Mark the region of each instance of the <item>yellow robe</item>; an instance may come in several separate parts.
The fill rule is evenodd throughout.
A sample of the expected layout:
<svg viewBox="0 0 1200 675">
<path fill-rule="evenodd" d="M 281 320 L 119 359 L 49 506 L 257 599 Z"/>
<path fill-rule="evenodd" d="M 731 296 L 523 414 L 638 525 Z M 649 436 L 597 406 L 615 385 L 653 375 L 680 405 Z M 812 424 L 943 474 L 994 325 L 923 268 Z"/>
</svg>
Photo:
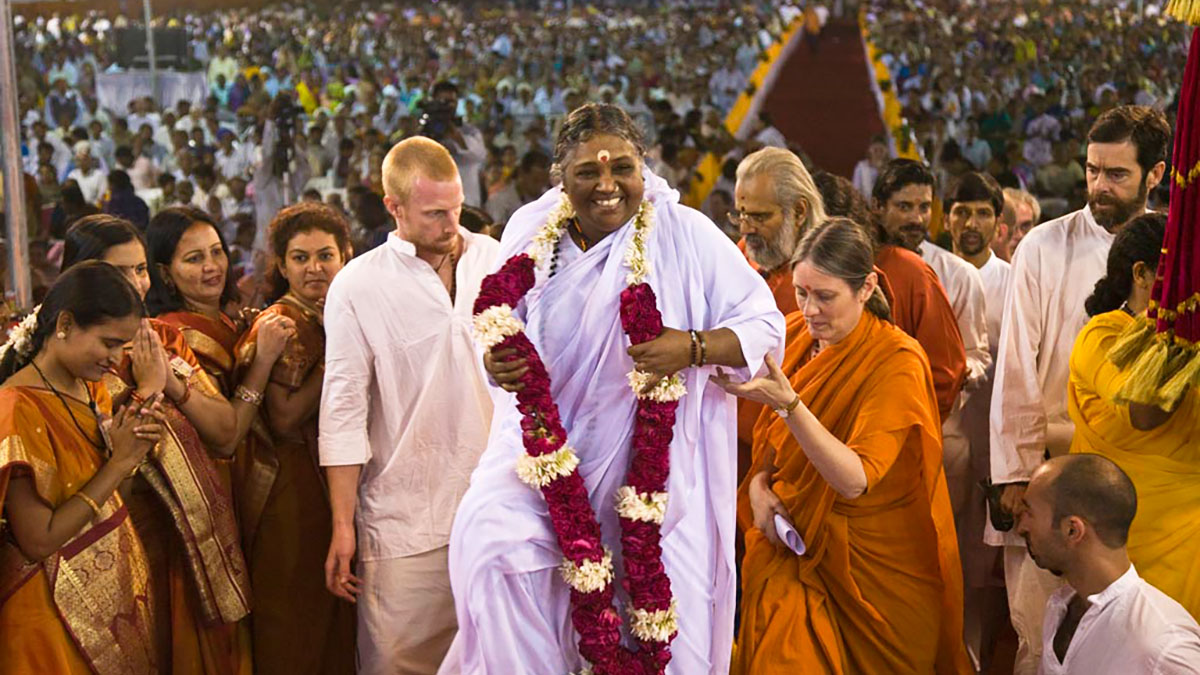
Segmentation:
<svg viewBox="0 0 1200 675">
<path fill-rule="evenodd" d="M 1095 316 L 1078 336 L 1071 355 L 1068 394 L 1069 412 L 1076 428 L 1071 448 L 1072 453 L 1095 453 L 1111 459 L 1129 475 L 1137 490 L 1138 506 L 1128 539 L 1128 554 L 1143 578 L 1183 605 L 1195 617 L 1200 619 L 1200 397 L 1194 389 L 1188 392 L 1167 423 L 1151 431 L 1139 431 L 1132 426 L 1128 406 L 1113 404 L 1114 395 L 1123 385 L 1126 375 L 1107 359 L 1107 353 L 1134 318 L 1119 310 Z"/>
</svg>

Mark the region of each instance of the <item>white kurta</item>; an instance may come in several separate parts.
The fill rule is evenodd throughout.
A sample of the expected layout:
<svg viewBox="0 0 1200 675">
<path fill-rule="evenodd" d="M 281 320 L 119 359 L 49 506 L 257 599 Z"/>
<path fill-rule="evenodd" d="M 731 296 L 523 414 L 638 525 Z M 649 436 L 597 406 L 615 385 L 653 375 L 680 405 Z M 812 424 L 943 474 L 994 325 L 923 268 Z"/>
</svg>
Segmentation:
<svg viewBox="0 0 1200 675">
<path fill-rule="evenodd" d="M 1055 655 L 1053 647 L 1054 637 L 1067 612 L 1067 606 L 1076 593 L 1070 586 L 1064 586 L 1049 599 L 1043 628 L 1042 675 L 1063 675 L 1108 673 L 1126 675 L 1193 675 L 1200 671 L 1200 627 L 1183 606 L 1141 578 L 1131 564 L 1126 572 L 1104 590 L 1087 598 L 1089 606 L 1081 618 L 1062 661 Z"/>
<path fill-rule="evenodd" d="M 569 590 L 557 572 L 562 559 L 541 494 L 518 480 L 515 462 L 523 450 L 515 397 L 495 389 L 497 403 L 490 440 L 457 514 L 451 537 L 450 568 L 460 631 L 440 673 L 554 675 L 578 671 L 583 665 L 569 616 Z M 543 272 L 518 311 L 550 374 L 553 396 L 581 462 L 579 467 L 620 577 L 619 529 L 613 503 L 616 489 L 625 482 L 636 402 L 625 378 L 633 366 L 619 318 L 619 295 L 626 286 L 625 249 L 633 231 L 628 224 L 585 252 L 578 252 L 569 238 L 561 241 L 557 274 L 548 280 Z M 680 631 L 671 646 L 674 656 L 668 672 L 688 675 L 728 671 L 733 632 L 736 447 L 736 401 L 709 381 L 715 366 L 684 370 L 688 393 L 680 402 L 670 451 L 669 506 L 663 528 L 663 559 L 678 605 Z M 652 268 L 648 281 L 655 290 L 666 327 L 705 330 L 728 328 L 737 333 L 748 367 L 733 376 L 744 378 L 760 369 L 765 353 L 781 355 L 785 324 L 764 281 L 747 266 L 735 246 L 703 214 L 678 204 L 678 193 L 648 171 L 646 195 L 656 206 L 656 225 L 647 246 Z M 561 196 L 557 187 L 515 214 L 505 231 L 500 260 L 523 251 Z M 617 582 L 618 600 L 626 599 Z"/>
<path fill-rule="evenodd" d="M 1023 240 L 1012 261 L 1011 280 L 1003 314 L 990 419 L 992 480 L 997 484 L 1026 481 L 1042 460 L 1050 442 L 1067 449 L 1074 428 L 1067 411 L 1067 388 L 1070 354 L 1076 337 L 1088 320 L 1084 302 L 1105 272 L 1113 235 L 1098 224 L 1087 207 L 1035 227 Z"/>
<path fill-rule="evenodd" d="M 921 246 L 920 255 L 938 276 L 954 311 L 965 349 L 967 370 L 966 379 L 955 408 L 943 423 L 943 463 L 963 561 L 964 574 L 968 587 L 979 584 L 986 574 L 984 557 L 981 553 L 983 525 L 985 514 L 985 496 L 977 483 L 987 476 L 988 468 L 973 451 L 966 427 L 966 417 L 968 408 L 987 378 L 992 361 L 987 331 L 986 292 L 979 270 L 955 254 L 927 241 Z"/>
</svg>

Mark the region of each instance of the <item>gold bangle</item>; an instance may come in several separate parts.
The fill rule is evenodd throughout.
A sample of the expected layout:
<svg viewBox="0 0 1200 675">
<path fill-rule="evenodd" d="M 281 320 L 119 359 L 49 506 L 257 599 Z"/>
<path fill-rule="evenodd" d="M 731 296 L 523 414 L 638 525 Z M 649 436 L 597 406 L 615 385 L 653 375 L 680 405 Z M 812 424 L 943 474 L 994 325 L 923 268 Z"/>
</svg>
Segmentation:
<svg viewBox="0 0 1200 675">
<path fill-rule="evenodd" d="M 79 497 L 94 513 L 94 518 L 100 516 L 100 507 L 94 500 L 81 490 L 76 492 L 73 496 Z"/>
</svg>

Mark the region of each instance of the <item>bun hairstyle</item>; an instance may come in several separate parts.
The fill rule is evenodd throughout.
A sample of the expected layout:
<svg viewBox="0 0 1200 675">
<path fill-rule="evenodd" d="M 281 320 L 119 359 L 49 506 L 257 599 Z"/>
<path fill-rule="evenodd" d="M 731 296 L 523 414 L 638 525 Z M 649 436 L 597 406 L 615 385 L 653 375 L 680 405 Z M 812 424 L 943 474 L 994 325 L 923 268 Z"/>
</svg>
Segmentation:
<svg viewBox="0 0 1200 675">
<path fill-rule="evenodd" d="M 867 277 L 874 271 L 874 251 L 871 240 L 862 226 L 847 218 L 838 217 L 829 219 L 808 231 L 801 240 L 793 262 L 798 263 L 804 261 L 810 262 L 820 272 L 843 280 L 856 292 L 864 286 Z M 877 285 L 866 304 L 866 309 L 882 320 L 892 322 L 890 307 L 881 287 Z"/>
<path fill-rule="evenodd" d="M 11 331 L 0 358 L 0 382 L 5 381 L 26 365 L 40 352 L 55 329 L 61 312 L 70 312 L 76 325 L 85 328 L 110 320 L 132 316 L 143 318 L 146 312 L 138 292 L 117 268 L 101 261 L 92 260 L 77 263 L 61 274 L 48 292 L 42 304 L 18 326 Z"/>
<path fill-rule="evenodd" d="M 1105 276 L 1096 282 L 1092 294 L 1085 300 L 1085 308 L 1089 316 L 1093 316 L 1118 309 L 1128 300 L 1133 288 L 1133 265 L 1141 261 L 1151 270 L 1156 269 L 1159 262 L 1167 218 L 1166 213 L 1150 212 L 1136 217 L 1126 224 L 1116 236 L 1109 252 Z"/>
</svg>

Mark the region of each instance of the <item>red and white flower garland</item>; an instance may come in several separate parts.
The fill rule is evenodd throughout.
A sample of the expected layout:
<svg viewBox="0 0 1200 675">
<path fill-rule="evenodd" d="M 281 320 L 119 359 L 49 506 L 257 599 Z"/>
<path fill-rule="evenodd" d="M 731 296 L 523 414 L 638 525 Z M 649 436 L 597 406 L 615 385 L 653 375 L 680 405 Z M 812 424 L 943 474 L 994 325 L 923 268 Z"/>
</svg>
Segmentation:
<svg viewBox="0 0 1200 675">
<path fill-rule="evenodd" d="M 613 605 L 613 553 L 603 546 L 600 526 L 578 470 L 579 459 L 570 446 L 550 390 L 548 371 L 513 310 L 535 284 L 535 268 L 548 264 L 574 212 L 565 194 L 524 253 L 511 257 L 500 270 L 484 280 L 474 308 L 475 337 L 484 349 L 512 349 L 527 362 L 528 372 L 520 379 L 525 388 L 516 393 L 526 453 L 518 460 L 516 471 L 522 481 L 541 491 L 548 504 L 552 525 L 564 557 L 560 572 L 571 589 L 571 613 L 581 653 L 597 675 L 646 675 L 663 673 L 671 657 L 670 644 L 678 629 L 676 605 L 662 560 L 661 529 L 668 503 L 669 452 L 678 401 L 687 392 L 678 374 L 664 379 L 646 395 L 641 393 L 653 375 L 633 370 L 628 379 L 638 403 L 632 440 L 633 450 L 625 484 L 616 493 L 625 575 L 623 584 L 630 597 L 630 630 L 639 645 L 635 652 L 620 644 L 621 619 Z M 654 292 L 645 280 L 651 270 L 645 246 L 654 222 L 654 206 L 643 200 L 632 224 L 634 230 L 625 258 L 628 285 L 619 296 L 622 326 L 633 345 L 657 338 L 664 328 Z"/>
</svg>

